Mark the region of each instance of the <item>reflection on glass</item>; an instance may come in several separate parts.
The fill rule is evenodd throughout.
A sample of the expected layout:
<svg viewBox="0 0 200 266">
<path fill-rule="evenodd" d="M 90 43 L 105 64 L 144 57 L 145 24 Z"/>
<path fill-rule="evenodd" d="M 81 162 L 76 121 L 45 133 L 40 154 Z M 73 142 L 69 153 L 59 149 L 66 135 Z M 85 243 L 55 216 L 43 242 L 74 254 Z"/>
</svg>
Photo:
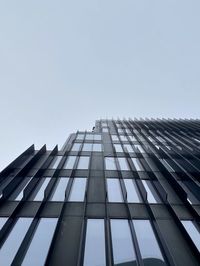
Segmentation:
<svg viewBox="0 0 200 266">
<path fill-rule="evenodd" d="M 101 152 L 102 151 L 102 147 L 101 144 L 95 144 L 94 142 L 93 147 L 93 151 L 97 152 Z"/>
<path fill-rule="evenodd" d="M 133 220 L 133 223 L 135 230 L 141 254 L 144 264 L 145 265 L 159 265 L 157 266 L 166 265 L 164 259 L 161 252 L 157 241 L 152 228 L 150 221 L 146 220 Z"/>
<path fill-rule="evenodd" d="M 139 192 L 137 188 L 134 180 L 130 179 L 124 179 L 124 181 L 127 193 L 127 201 L 131 203 L 131 202 L 136 203 L 142 202 L 141 201 L 141 200 Z"/>
<path fill-rule="evenodd" d="M 82 150 L 83 151 L 92 151 L 92 143 L 84 143 Z"/>
<path fill-rule="evenodd" d="M 51 197 L 51 201 L 64 201 L 65 199 L 65 193 L 69 179 L 70 178 L 60 178 L 58 182 L 56 183 L 56 187 L 54 189 L 53 196 Z"/>
<path fill-rule="evenodd" d="M 68 156 L 68 157 L 63 167 L 65 169 L 73 169 L 76 158 L 76 156 Z"/>
<path fill-rule="evenodd" d="M 74 143 L 71 150 L 74 151 L 79 151 L 81 144 L 82 143 Z"/>
<path fill-rule="evenodd" d="M 42 201 L 44 198 L 44 192 L 51 178 L 47 177 L 48 178 L 42 178 L 43 183 L 42 184 L 39 190 L 33 199 L 35 201 Z"/>
<path fill-rule="evenodd" d="M 88 156 L 80 156 L 79 159 L 77 169 L 88 169 L 89 165 L 89 163 L 90 157 Z"/>
<path fill-rule="evenodd" d="M 93 140 L 94 136 L 93 134 L 88 134 L 87 132 L 86 137 L 85 139 L 88 140 Z"/>
<path fill-rule="evenodd" d="M 137 171 L 143 171 L 143 170 L 142 166 L 141 166 L 136 158 L 131 158 L 132 161 Z"/>
<path fill-rule="evenodd" d="M 129 144 L 125 144 L 123 145 L 126 151 L 126 148 L 128 152 L 132 152 L 133 154 L 134 151 L 131 145 Z"/>
<path fill-rule="evenodd" d="M 117 170 L 115 162 L 115 158 L 113 157 L 105 157 L 105 162 L 106 170 Z"/>
<path fill-rule="evenodd" d="M 122 196 L 121 189 L 119 181 L 119 179 L 113 178 L 107 178 L 107 182 L 108 196 L 108 201 L 111 202 L 121 202 L 123 201 Z"/>
<path fill-rule="evenodd" d="M 88 219 L 87 222 L 86 240 L 85 245 L 84 264 L 82 265 L 87 266 L 104 266 L 106 265 L 105 252 L 105 237 L 104 220 L 102 219 Z"/>
<path fill-rule="evenodd" d="M 60 162 L 62 158 L 62 156 L 55 156 L 55 157 L 51 163 L 49 167 L 49 168 L 54 169 L 55 169 L 59 166 L 58 165 Z"/>
<path fill-rule="evenodd" d="M 137 141 L 137 139 L 133 136 L 129 136 L 130 140 L 133 141 Z"/>
<path fill-rule="evenodd" d="M 13 228 L 5 242 L 0 250 L 0 259 L 1 265 L 11 265 L 12 262 L 17 252 L 30 225 L 33 219 L 31 218 L 19 218 Z"/>
<path fill-rule="evenodd" d="M 0 217 L 0 231 L 8 219 L 8 217 Z"/>
<path fill-rule="evenodd" d="M 113 144 L 116 152 L 123 152 L 122 146 L 119 144 Z"/>
<path fill-rule="evenodd" d="M 76 138 L 78 140 L 83 140 L 84 138 L 84 134 L 78 134 Z"/>
<path fill-rule="evenodd" d="M 119 141 L 119 139 L 117 135 L 111 135 L 112 140 L 115 141 Z"/>
<path fill-rule="evenodd" d="M 26 180 L 24 181 L 26 181 L 21 188 L 21 189 L 20 193 L 16 196 L 14 200 L 19 201 L 23 198 L 24 189 L 27 187 L 31 180 L 31 178 L 26 178 Z"/>
<path fill-rule="evenodd" d="M 144 186 L 147 193 L 147 199 L 149 203 L 157 203 L 159 202 L 159 198 L 155 190 L 150 182 L 151 181 L 143 180 L 142 181 L 142 182 Z"/>
<path fill-rule="evenodd" d="M 57 223 L 58 219 L 59 218 L 41 218 L 38 225 L 26 254 L 22 264 L 24 266 L 40 265 L 44 265 L 50 246 Z"/>
<path fill-rule="evenodd" d="M 86 178 L 74 178 L 73 184 L 71 190 L 71 192 L 69 197 L 69 201 L 84 201 L 85 192 L 86 182 Z"/>
<path fill-rule="evenodd" d="M 129 225 L 127 220 L 117 219 L 112 219 L 111 222 L 111 232 L 113 249 L 114 265 L 127 265 L 125 264 L 132 266 L 136 265 L 136 258 L 132 241 L 130 229 Z"/>
<path fill-rule="evenodd" d="M 94 140 L 98 140 L 96 141 L 101 140 L 101 135 L 99 134 L 94 134 Z"/>
<path fill-rule="evenodd" d="M 145 152 L 142 146 L 140 145 L 134 145 L 136 149 L 138 149 L 141 153 L 145 153 Z"/>
<path fill-rule="evenodd" d="M 127 137 L 122 135 L 120 135 L 121 142 L 122 141 L 128 141 Z"/>
<path fill-rule="evenodd" d="M 182 221 L 181 221 L 187 232 L 193 241 L 200 253 L 200 234 L 196 227 L 195 226 L 192 221 L 188 220 L 184 220 Z"/>
<path fill-rule="evenodd" d="M 127 162 L 126 158 L 119 157 L 118 160 L 120 167 L 121 170 L 130 170 L 130 169 Z"/>
</svg>

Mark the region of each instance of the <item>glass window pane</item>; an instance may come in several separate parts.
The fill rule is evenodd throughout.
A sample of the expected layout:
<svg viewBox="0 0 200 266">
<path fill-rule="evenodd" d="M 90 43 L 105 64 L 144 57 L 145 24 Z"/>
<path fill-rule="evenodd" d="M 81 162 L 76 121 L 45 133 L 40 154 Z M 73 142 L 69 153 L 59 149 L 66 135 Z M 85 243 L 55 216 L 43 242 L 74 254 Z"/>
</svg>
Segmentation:
<svg viewBox="0 0 200 266">
<path fill-rule="evenodd" d="M 159 202 L 159 198 L 151 183 L 149 182 L 151 181 L 142 180 L 142 182 L 144 186 L 147 193 L 147 199 L 149 203 L 157 203 Z"/>
<path fill-rule="evenodd" d="M 11 265 L 12 262 L 18 250 L 31 223 L 33 219 L 34 218 L 19 218 L 13 228 L 8 237 L 4 243 L 0 250 L 0 260 L 2 265 Z"/>
<path fill-rule="evenodd" d="M 106 170 L 117 170 L 115 162 L 115 158 L 113 157 L 105 157 L 105 162 Z"/>
<path fill-rule="evenodd" d="M 128 141 L 126 136 L 121 135 L 120 137 L 121 141 Z"/>
<path fill-rule="evenodd" d="M 102 132 L 109 132 L 109 128 L 102 128 Z"/>
<path fill-rule="evenodd" d="M 138 140 L 134 137 L 136 136 L 129 136 L 130 140 L 132 141 L 136 141 Z"/>
<path fill-rule="evenodd" d="M 128 152 L 134 152 L 134 151 L 131 145 L 130 144 L 126 144 L 124 145 L 123 145 L 125 149 L 127 149 Z"/>
<path fill-rule="evenodd" d="M 40 188 L 39 189 L 39 190 L 32 200 L 37 201 L 42 201 L 44 198 L 44 192 L 51 178 L 47 178 L 49 177 L 45 178 L 42 178 L 43 182 Z M 40 182 L 39 186 L 41 184 Z"/>
<path fill-rule="evenodd" d="M 141 202 L 141 198 L 138 190 L 134 180 L 130 179 L 124 179 L 124 181 L 127 193 L 127 201 L 130 202 L 138 203 Z"/>
<path fill-rule="evenodd" d="M 122 146 L 119 144 L 113 144 L 116 151 L 117 152 L 123 152 Z"/>
<path fill-rule="evenodd" d="M 68 157 L 63 167 L 65 169 L 73 169 L 76 158 L 76 156 L 68 156 Z"/>
<path fill-rule="evenodd" d="M 145 152 L 142 146 L 140 145 L 134 145 L 136 149 L 138 149 L 141 153 L 145 153 Z"/>
<path fill-rule="evenodd" d="M 133 220 L 133 223 L 135 230 L 141 254 L 144 264 L 145 265 L 158 265 L 158 266 L 162 265 L 166 265 L 165 263 L 156 238 L 149 220 Z"/>
<path fill-rule="evenodd" d="M 94 136 L 93 134 L 86 134 L 86 138 L 84 139 L 89 140 L 93 140 Z"/>
<path fill-rule="evenodd" d="M 74 151 L 79 151 L 81 144 L 82 143 L 74 143 L 71 150 Z"/>
<path fill-rule="evenodd" d="M 8 219 L 8 217 L 0 217 L 0 231 Z"/>
<path fill-rule="evenodd" d="M 111 222 L 111 229 L 112 241 L 113 249 L 114 265 L 126 265 L 125 262 L 128 265 L 136 265 L 136 258 L 134 249 L 131 236 L 130 228 L 127 220 L 117 219 L 112 219 Z"/>
<path fill-rule="evenodd" d="M 120 167 L 121 170 L 130 170 L 130 169 L 127 162 L 126 158 L 118 158 L 118 160 Z"/>
<path fill-rule="evenodd" d="M 78 164 L 77 169 L 88 169 L 89 165 L 89 163 L 90 157 L 88 156 L 81 156 L 80 155 Z"/>
<path fill-rule="evenodd" d="M 98 140 L 96 141 L 101 140 L 101 135 L 99 134 L 94 134 L 94 140 Z"/>
<path fill-rule="evenodd" d="M 70 178 L 60 178 L 56 184 L 54 190 L 52 198 L 51 196 L 51 201 L 64 201 L 65 199 L 65 193 L 69 179 Z"/>
<path fill-rule="evenodd" d="M 108 201 L 111 202 L 121 202 L 123 201 L 121 189 L 120 184 L 118 179 L 111 178 L 107 178 L 107 182 L 108 196 Z"/>
<path fill-rule="evenodd" d="M 14 198 L 14 200 L 19 201 L 23 198 L 24 189 L 26 188 L 32 179 L 30 178 L 26 178 L 25 182 L 24 183 L 21 188 L 21 190 L 18 194 L 18 196 L 17 194 Z"/>
<path fill-rule="evenodd" d="M 199 251 L 200 251 L 200 234 L 196 227 L 195 226 L 192 221 L 188 221 L 185 220 L 181 221 L 187 232 L 190 236 L 196 246 Z"/>
<path fill-rule="evenodd" d="M 142 164 L 139 164 L 138 160 L 135 158 L 131 158 L 132 161 L 137 171 L 143 171 L 144 170 L 141 165 Z"/>
<path fill-rule="evenodd" d="M 85 192 L 86 184 L 86 178 L 74 178 L 73 184 L 71 190 L 71 192 L 69 197 L 69 201 L 84 201 Z"/>
<path fill-rule="evenodd" d="M 23 266 L 32 266 L 34 261 L 34 265 L 44 265 L 50 246 L 57 223 L 58 219 L 59 218 L 41 218 L 32 240 L 22 263 Z"/>
<path fill-rule="evenodd" d="M 55 156 L 55 157 L 51 163 L 49 167 L 49 168 L 54 169 L 55 169 L 59 166 L 58 165 L 60 162 L 62 158 L 62 156 Z"/>
<path fill-rule="evenodd" d="M 82 150 L 83 151 L 92 151 L 92 143 L 84 143 Z"/>
<path fill-rule="evenodd" d="M 84 266 L 105 266 L 106 264 L 105 251 L 105 237 L 104 220 L 102 219 L 88 219 L 87 222 L 86 238 L 85 247 L 84 262 Z"/>
<path fill-rule="evenodd" d="M 79 140 L 83 140 L 84 138 L 84 134 L 81 134 L 81 133 L 77 135 L 76 139 Z"/>
<path fill-rule="evenodd" d="M 93 151 L 97 152 L 101 152 L 102 150 L 102 148 L 101 144 L 93 144 Z"/>
<path fill-rule="evenodd" d="M 115 141 L 119 141 L 119 139 L 117 135 L 111 135 L 112 140 Z"/>
</svg>

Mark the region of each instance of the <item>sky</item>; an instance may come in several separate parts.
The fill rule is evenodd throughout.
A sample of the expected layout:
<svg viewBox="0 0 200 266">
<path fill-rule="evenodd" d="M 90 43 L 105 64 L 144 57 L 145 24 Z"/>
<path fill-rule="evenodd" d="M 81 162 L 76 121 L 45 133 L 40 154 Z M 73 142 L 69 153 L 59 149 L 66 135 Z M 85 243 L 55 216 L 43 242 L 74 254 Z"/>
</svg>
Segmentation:
<svg viewBox="0 0 200 266">
<path fill-rule="evenodd" d="M 47 148 L 51 149 L 57 144 L 61 147 L 69 134 L 78 130 L 91 130 L 96 120 L 100 118 L 156 117 L 175 118 L 199 118 L 200 82 L 200 0 L 139 0 L 69 0 L 18 0 L 1 0 L 0 5 L 0 122 L 1 126 L 0 135 L 0 171 L 17 156 L 32 144 L 38 149 L 47 143 Z"/>
</svg>

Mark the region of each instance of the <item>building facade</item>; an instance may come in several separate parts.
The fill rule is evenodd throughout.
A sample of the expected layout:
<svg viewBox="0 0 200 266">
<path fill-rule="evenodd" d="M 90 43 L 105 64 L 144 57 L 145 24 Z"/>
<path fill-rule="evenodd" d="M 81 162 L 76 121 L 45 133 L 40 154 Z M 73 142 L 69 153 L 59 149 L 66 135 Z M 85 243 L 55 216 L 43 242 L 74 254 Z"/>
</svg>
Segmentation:
<svg viewBox="0 0 200 266">
<path fill-rule="evenodd" d="M 31 146 L 0 173 L 0 266 L 17 265 L 102 266 L 133 266 L 137 265 L 150 266 L 174 265 L 179 266 L 200 265 L 200 215 L 200 120 L 131 119 L 125 120 L 98 120 L 90 133 L 81 131 L 70 135 L 60 151 L 57 146 L 51 150 L 47 150 L 45 145 L 38 151 Z"/>
</svg>

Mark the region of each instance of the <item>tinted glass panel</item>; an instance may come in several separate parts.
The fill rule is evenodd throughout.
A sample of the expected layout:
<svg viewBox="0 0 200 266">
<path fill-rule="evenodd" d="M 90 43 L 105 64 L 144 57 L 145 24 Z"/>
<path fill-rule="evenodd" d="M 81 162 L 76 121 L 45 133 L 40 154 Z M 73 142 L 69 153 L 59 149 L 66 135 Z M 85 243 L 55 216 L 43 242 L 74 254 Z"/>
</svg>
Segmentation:
<svg viewBox="0 0 200 266">
<path fill-rule="evenodd" d="M 113 249 L 114 265 L 126 265 L 135 266 L 136 264 L 136 258 L 132 241 L 130 229 L 129 225 L 127 220 L 118 219 L 114 220 L 115 219 L 111 220 L 111 229 L 112 241 Z"/>
<path fill-rule="evenodd" d="M 68 157 L 63 167 L 65 169 L 73 169 L 76 158 L 76 156 L 68 156 Z"/>
<path fill-rule="evenodd" d="M 34 197 L 33 200 L 36 201 L 42 201 L 44 198 L 44 192 L 51 178 L 42 178 L 43 180 L 43 182 L 40 188 L 37 193 Z"/>
<path fill-rule="evenodd" d="M 105 160 L 106 170 L 116 170 L 117 168 L 116 169 L 115 158 L 113 157 L 105 157 Z"/>
<path fill-rule="evenodd" d="M 51 163 L 49 167 L 50 168 L 54 169 L 58 167 L 58 165 L 60 162 L 62 158 L 62 156 L 56 156 Z"/>
<path fill-rule="evenodd" d="M 13 228 L 5 242 L 0 250 L 0 259 L 1 265 L 11 265 L 12 262 L 17 252 L 26 233 L 33 219 L 31 218 L 19 218 Z"/>
<path fill-rule="evenodd" d="M 159 198 L 151 183 L 149 182 L 151 181 L 142 180 L 142 182 L 144 186 L 147 193 L 147 199 L 149 203 L 155 203 L 159 202 Z"/>
<path fill-rule="evenodd" d="M 83 151 L 92 151 L 92 143 L 84 143 L 82 150 Z"/>
<path fill-rule="evenodd" d="M 28 185 L 31 180 L 31 179 L 26 178 L 26 182 L 24 182 L 23 187 L 22 185 L 21 190 L 15 198 L 16 201 L 20 201 L 23 197 L 24 190 Z"/>
<path fill-rule="evenodd" d="M 144 170 L 140 164 L 139 163 L 137 159 L 135 158 L 131 158 L 132 161 L 137 171 L 143 171 Z"/>
<path fill-rule="evenodd" d="M 184 220 L 185 221 L 181 221 L 183 225 L 193 241 L 199 251 L 200 251 L 200 234 L 196 227 L 195 226 L 192 221 L 188 221 Z"/>
<path fill-rule="evenodd" d="M 0 217 L 0 231 L 8 219 L 8 217 Z"/>
<path fill-rule="evenodd" d="M 86 239 L 85 246 L 84 265 L 85 266 L 102 266 L 106 265 L 105 252 L 105 243 L 104 220 L 102 219 L 88 219 L 87 224 Z"/>
<path fill-rule="evenodd" d="M 22 265 L 27 266 L 32 266 L 34 261 L 34 265 L 44 265 L 49 249 L 58 219 L 56 218 L 41 218 L 39 222 L 39 224 L 36 230 L 30 245 L 23 261 Z"/>
<path fill-rule="evenodd" d="M 128 141 L 126 136 L 120 136 L 121 141 Z M 122 132 L 123 132 L 123 131 L 122 130 Z"/>
<path fill-rule="evenodd" d="M 65 199 L 65 193 L 67 186 L 69 178 L 60 178 L 58 182 L 57 182 L 55 186 L 56 186 L 54 190 L 53 195 L 51 199 L 51 201 L 64 201 Z"/>
<path fill-rule="evenodd" d="M 73 182 L 72 188 L 71 191 L 69 198 L 69 201 L 84 201 L 85 192 L 86 182 L 86 178 L 75 178 Z"/>
<path fill-rule="evenodd" d="M 94 134 L 94 140 L 101 140 L 101 135 L 99 134 Z"/>
<path fill-rule="evenodd" d="M 79 140 L 83 140 L 84 138 L 84 134 L 78 134 L 76 139 Z"/>
<path fill-rule="evenodd" d="M 111 135 L 112 140 L 115 141 L 119 141 L 119 139 L 117 135 Z"/>
<path fill-rule="evenodd" d="M 120 184 L 118 179 L 111 178 L 107 178 L 107 184 L 108 194 L 108 198 L 109 202 L 122 202 L 122 196 Z"/>
<path fill-rule="evenodd" d="M 147 220 L 133 220 L 133 224 L 135 229 L 138 242 L 141 254 L 145 266 L 152 265 L 159 265 L 157 266 L 165 265 L 163 257 L 158 244 L 152 228 L 150 222 Z"/>
<path fill-rule="evenodd" d="M 102 147 L 101 144 L 93 144 L 93 151 L 98 152 L 98 151 L 101 152 L 102 151 Z"/>
<path fill-rule="evenodd" d="M 77 169 L 88 169 L 89 165 L 89 163 L 90 157 L 86 156 L 80 156 L 78 164 Z"/>
<path fill-rule="evenodd" d="M 129 136 L 130 140 L 133 141 L 137 141 L 137 139 L 133 136 Z"/>
<path fill-rule="evenodd" d="M 134 180 L 128 179 L 124 179 L 126 189 L 127 193 L 127 201 L 130 202 L 138 203 L 142 201 L 141 200 L 139 192 L 137 188 Z"/>
<path fill-rule="evenodd" d="M 79 151 L 81 144 L 82 143 L 74 143 L 72 149 L 70 150 L 75 151 Z"/>
<path fill-rule="evenodd" d="M 114 144 L 114 149 L 115 147 L 116 152 L 123 152 L 122 146 L 119 144 Z"/>
<path fill-rule="evenodd" d="M 86 138 L 84 139 L 89 140 L 93 140 L 94 136 L 93 134 L 86 134 Z"/>
<path fill-rule="evenodd" d="M 126 158 L 118 158 L 118 160 L 120 167 L 121 170 L 130 170 L 130 169 L 127 162 Z"/>
<path fill-rule="evenodd" d="M 134 152 L 134 151 L 130 144 L 127 144 L 123 145 L 125 149 L 127 149 L 128 152 Z"/>
</svg>

